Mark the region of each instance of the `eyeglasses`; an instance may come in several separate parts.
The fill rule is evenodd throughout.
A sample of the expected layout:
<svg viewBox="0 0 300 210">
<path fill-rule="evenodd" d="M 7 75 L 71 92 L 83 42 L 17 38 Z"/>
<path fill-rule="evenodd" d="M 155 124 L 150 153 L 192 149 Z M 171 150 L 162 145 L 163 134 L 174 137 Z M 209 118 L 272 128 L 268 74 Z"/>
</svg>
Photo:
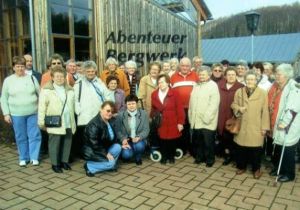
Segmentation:
<svg viewBox="0 0 300 210">
<path fill-rule="evenodd" d="M 61 62 L 52 62 L 54 63 L 50 63 L 53 65 L 61 65 Z"/>
</svg>

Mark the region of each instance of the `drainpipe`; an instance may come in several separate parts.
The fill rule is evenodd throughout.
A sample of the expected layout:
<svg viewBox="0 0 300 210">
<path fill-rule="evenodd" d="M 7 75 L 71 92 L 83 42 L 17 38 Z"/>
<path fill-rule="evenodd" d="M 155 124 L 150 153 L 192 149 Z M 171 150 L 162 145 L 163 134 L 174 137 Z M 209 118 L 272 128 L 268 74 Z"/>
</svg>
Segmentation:
<svg viewBox="0 0 300 210">
<path fill-rule="evenodd" d="M 30 23 L 30 27 L 31 43 L 32 52 L 33 64 L 33 69 L 37 69 L 36 66 L 37 68 L 36 59 L 36 54 L 35 39 L 34 26 L 33 9 L 33 0 L 29 0 L 29 9 Z"/>
</svg>

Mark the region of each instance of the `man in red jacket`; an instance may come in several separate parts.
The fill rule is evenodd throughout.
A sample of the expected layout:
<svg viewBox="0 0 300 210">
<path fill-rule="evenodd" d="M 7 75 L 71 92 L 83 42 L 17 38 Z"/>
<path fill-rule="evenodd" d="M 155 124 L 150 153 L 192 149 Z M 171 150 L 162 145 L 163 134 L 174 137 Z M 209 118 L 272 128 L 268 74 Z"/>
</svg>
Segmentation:
<svg viewBox="0 0 300 210">
<path fill-rule="evenodd" d="M 190 95 L 195 84 L 198 82 L 199 78 L 196 72 L 195 71 L 191 71 L 191 61 L 189 58 L 185 57 L 180 60 L 179 69 L 179 71 L 174 74 L 171 78 L 171 82 L 172 88 L 178 92 L 180 102 L 182 102 L 185 111 L 185 115 L 188 116 L 188 109 L 189 105 Z M 187 116 L 186 118 L 184 128 L 182 132 L 182 138 L 180 143 L 180 147 L 183 151 L 185 155 L 188 149 L 192 155 L 193 154 L 191 148 L 190 126 L 189 121 Z"/>
</svg>

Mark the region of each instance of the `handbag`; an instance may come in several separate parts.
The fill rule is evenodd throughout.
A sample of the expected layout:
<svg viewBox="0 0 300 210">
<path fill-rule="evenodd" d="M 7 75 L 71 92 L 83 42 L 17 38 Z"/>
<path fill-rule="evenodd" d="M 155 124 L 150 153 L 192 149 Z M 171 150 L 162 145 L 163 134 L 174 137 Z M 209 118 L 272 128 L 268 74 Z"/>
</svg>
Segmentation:
<svg viewBox="0 0 300 210">
<path fill-rule="evenodd" d="M 237 117 L 236 116 L 232 116 L 232 118 L 231 118 L 227 120 L 226 119 L 225 125 L 225 129 L 231 133 L 234 134 L 238 134 L 240 130 L 241 126 L 241 116 Z M 243 105 L 243 88 L 242 90 L 242 107 Z"/>
<path fill-rule="evenodd" d="M 152 118 L 152 126 L 155 128 L 159 128 L 161 124 L 162 118 L 162 113 L 160 112 L 156 112 Z"/>
<path fill-rule="evenodd" d="M 61 127 L 62 125 L 62 116 L 66 103 L 67 99 L 67 95 L 66 94 L 66 99 L 63 106 L 62 111 L 60 115 L 51 115 L 47 116 L 46 114 L 44 121 L 45 127 L 50 128 L 54 128 Z"/>
<path fill-rule="evenodd" d="M 234 116 L 232 118 L 228 119 L 225 123 L 225 129 L 229 131 L 230 133 L 234 134 L 238 134 L 240 130 L 241 126 L 241 118 L 238 118 Z"/>
</svg>

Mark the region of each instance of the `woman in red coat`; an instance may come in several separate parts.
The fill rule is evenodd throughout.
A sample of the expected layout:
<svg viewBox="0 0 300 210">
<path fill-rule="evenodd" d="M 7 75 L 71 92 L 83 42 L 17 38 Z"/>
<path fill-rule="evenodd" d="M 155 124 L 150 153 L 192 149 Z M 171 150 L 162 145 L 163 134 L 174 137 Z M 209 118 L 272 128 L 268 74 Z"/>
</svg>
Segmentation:
<svg viewBox="0 0 300 210">
<path fill-rule="evenodd" d="M 233 134 L 229 133 L 225 128 L 225 122 L 233 116 L 233 111 L 232 113 L 231 105 L 233 101 L 235 93 L 238 89 L 245 86 L 237 81 L 237 76 L 236 69 L 233 67 L 229 67 L 225 72 L 225 80 L 220 81 L 218 84 L 220 95 L 219 117 L 218 118 L 218 132 L 219 138 L 221 142 L 222 153 L 224 153 L 224 159 L 223 165 L 227 165 L 232 161 L 233 157 L 233 150 L 234 146 L 233 139 Z"/>
<path fill-rule="evenodd" d="M 161 163 L 165 165 L 168 159 L 170 164 L 175 162 L 174 158 L 176 149 L 176 146 L 180 136 L 183 129 L 183 125 L 185 121 L 185 115 L 183 106 L 179 99 L 178 94 L 176 91 L 170 88 L 170 79 L 168 75 L 163 74 L 158 77 L 158 89 L 153 92 L 151 96 L 152 103 L 150 116 L 153 117 L 156 113 L 160 112 L 162 115 L 161 123 L 158 129 L 158 134 L 160 139 L 160 143 L 162 156 Z"/>
</svg>

